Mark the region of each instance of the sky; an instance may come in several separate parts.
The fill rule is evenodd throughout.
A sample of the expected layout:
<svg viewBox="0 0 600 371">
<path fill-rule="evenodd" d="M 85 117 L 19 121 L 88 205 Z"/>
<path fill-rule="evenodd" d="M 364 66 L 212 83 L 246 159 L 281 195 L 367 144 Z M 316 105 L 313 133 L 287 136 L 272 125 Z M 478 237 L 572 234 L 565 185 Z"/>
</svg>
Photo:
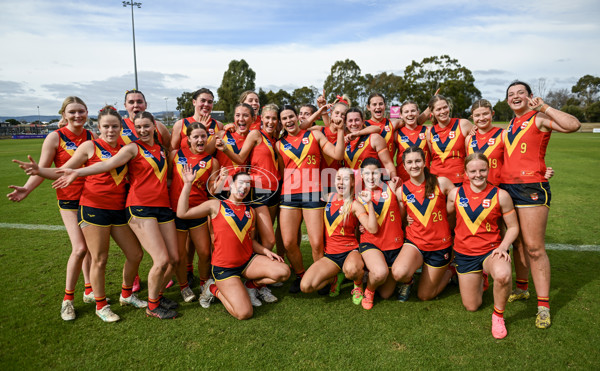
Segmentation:
<svg viewBox="0 0 600 371">
<path fill-rule="evenodd" d="M 237 0 L 147 0 L 134 9 L 139 89 L 146 94 L 150 111 L 175 110 L 177 97 L 183 92 L 208 87 L 215 93 L 231 60 L 245 59 L 256 74 L 256 89 L 288 90 L 311 85 L 320 89 L 334 62 L 350 58 L 358 64 L 363 74 L 393 73 L 401 75 L 408 64 L 431 56 L 447 54 L 474 73 L 476 87 L 493 103 L 504 98 L 505 89 L 514 79 L 527 80 L 535 89 L 544 78 L 546 90 L 569 89 L 585 74 L 600 76 L 600 0 L 542 1 L 505 0 L 501 1 L 448 0 L 392 1 L 366 0 L 298 1 L 276 0 L 245 1 Z M 122 109 L 125 90 L 135 88 L 130 9 L 117 0 L 77 1 L 2 0 L 0 21 L 0 116 L 36 115 L 38 107 L 42 115 L 56 115 L 64 98 L 70 95 L 80 96 L 87 104 L 93 115 L 105 104 L 115 104 Z"/>
</svg>

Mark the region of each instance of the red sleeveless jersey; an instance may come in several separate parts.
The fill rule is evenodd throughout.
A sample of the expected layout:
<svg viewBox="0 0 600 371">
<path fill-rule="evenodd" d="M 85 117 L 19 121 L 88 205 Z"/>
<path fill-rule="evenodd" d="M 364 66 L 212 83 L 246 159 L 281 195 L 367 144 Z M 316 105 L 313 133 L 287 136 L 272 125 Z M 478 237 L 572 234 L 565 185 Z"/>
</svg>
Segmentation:
<svg viewBox="0 0 600 371">
<path fill-rule="evenodd" d="M 398 175 L 404 183 L 410 179 L 410 177 L 403 166 L 402 155 L 409 147 L 417 147 L 422 149 L 425 154 L 425 166 L 430 166 L 430 154 L 426 139 L 427 127 L 419 124 L 414 130 L 404 127 L 400 128 L 395 137 L 397 148 L 396 162 L 397 166 L 396 169 Z"/>
<path fill-rule="evenodd" d="M 477 131 L 475 135 L 470 137 L 467 144 L 467 155 L 477 152 L 484 154 L 488 159 L 489 165 L 488 182 L 495 185 L 499 185 L 501 182 L 501 173 L 504 160 L 504 154 L 503 131 L 501 128 L 495 127 L 485 134 L 481 134 Z M 469 181 L 465 173 L 465 182 Z"/>
<path fill-rule="evenodd" d="M 55 130 L 59 138 L 59 143 L 53 161 L 56 168 L 63 166 L 72 156 L 82 142 L 94 139 L 92 133 L 85 128 L 80 135 L 76 135 L 65 126 L 65 127 Z M 57 199 L 60 200 L 79 200 L 83 189 L 85 178 L 77 178 L 72 184 L 65 188 L 60 189 L 56 189 Z"/>
<path fill-rule="evenodd" d="M 103 173 L 85 177 L 85 181 L 80 200 L 80 205 L 109 210 L 121 210 L 125 208 L 125 203 L 127 191 L 126 187 L 127 181 L 126 176 L 128 172 L 128 166 L 124 165 Z M 118 153 L 118 152 L 123 145 L 119 144 L 114 148 L 109 145 L 102 139 L 93 140 L 95 153 L 87 162 L 85 166 L 90 166 L 96 163 L 108 160 Z"/>
<path fill-rule="evenodd" d="M 498 226 L 498 220 L 502 215 L 499 200 L 499 188 L 489 184 L 482 192 L 476 193 L 468 185 L 459 187 L 457 192 L 455 201 L 456 215 L 456 222 L 454 244 L 454 250 L 462 254 L 473 256 L 486 254 L 499 246 L 502 240 Z"/>
<path fill-rule="evenodd" d="M 382 251 L 393 250 L 402 247 L 404 240 L 404 233 L 402 229 L 402 223 L 400 209 L 396 195 L 391 191 L 386 183 L 383 183 L 382 188 L 372 191 L 372 201 L 377 217 L 379 228 L 377 234 L 372 234 L 365 230 L 360 239 L 361 243 L 370 243 L 376 246 Z"/>
<path fill-rule="evenodd" d="M 192 123 L 198 122 L 192 116 L 182 120 L 182 124 L 180 134 L 180 148 L 189 148 L 189 144 L 187 138 L 187 129 Z M 205 126 L 207 130 L 208 137 L 206 143 L 210 143 L 210 140 L 214 139 L 214 135 L 220 130 L 215 119 L 211 118 L 211 120 L 208 126 Z"/>
<path fill-rule="evenodd" d="M 227 150 L 234 152 L 235 154 L 239 154 L 247 137 L 241 135 L 236 132 L 226 132 L 222 139 L 224 143 Z M 222 168 L 228 168 L 229 172 L 231 176 L 237 172 L 242 166 L 248 165 L 249 161 L 248 159 L 242 164 L 237 164 L 233 163 L 231 159 L 227 155 L 221 151 L 217 151 L 215 156 L 219 163 Z"/>
<path fill-rule="evenodd" d="M 323 189 L 327 193 L 333 186 L 334 188 L 335 177 L 338 169 L 344 166 L 344 162 L 340 160 L 336 160 L 324 154 L 321 163 L 321 180 Z M 329 127 L 321 127 L 320 130 L 325 136 L 329 142 L 335 145 L 337 142 L 337 132 L 333 133 Z"/>
<path fill-rule="evenodd" d="M 462 132 L 460 126 L 460 119 L 454 118 L 450 122 L 444 129 L 437 124 L 429 128 L 432 148 L 431 149 L 431 173 L 448 178 L 454 183 L 459 183 L 463 181 L 464 173 L 464 159 L 466 154 L 465 143 L 465 136 Z"/>
<path fill-rule="evenodd" d="M 446 197 L 437 185 L 433 194 L 425 195 L 425 182 L 418 186 L 409 181 L 402 184 L 402 201 L 406 210 L 408 215 L 413 219 L 413 223 L 406 227 L 406 238 L 416 244 L 419 249 L 426 251 L 435 251 L 447 248 L 452 245 L 452 240 L 451 233 L 447 218 Z"/>
<path fill-rule="evenodd" d="M 256 130 L 261 130 L 262 126 L 261 116 L 259 115 L 258 114 L 255 120 L 250 126 L 250 127 L 249 131 Z"/>
<path fill-rule="evenodd" d="M 180 148 L 174 158 L 172 165 L 172 182 L 169 190 L 170 196 L 171 208 L 176 212 L 179 197 L 183 188 L 183 184 L 182 174 L 184 165 L 190 165 L 196 172 L 196 176 L 191 189 L 189 197 L 189 207 L 193 207 L 199 205 L 208 199 L 207 183 L 212 173 L 214 164 L 213 156 L 205 153 L 193 154 L 189 148 Z"/>
<path fill-rule="evenodd" d="M 133 123 L 130 118 L 122 119 L 122 130 L 121 128 L 120 136 L 118 140 L 119 144 L 124 145 L 128 144 L 139 139 Z M 159 142 L 165 146 L 162 136 L 160 132 L 157 127 L 156 131 L 158 138 Z"/>
<path fill-rule="evenodd" d="M 138 148 L 138 153 L 128 164 L 128 174 L 131 185 L 125 206 L 170 207 L 167 185 L 167 160 L 160 146 L 156 142 L 151 148 L 139 141 L 133 142 Z"/>
<path fill-rule="evenodd" d="M 320 166 L 322 157 L 320 145 L 314 136 L 311 131 L 301 130 L 297 135 L 293 136 L 287 135 L 280 140 L 277 145 L 277 150 L 283 161 L 284 167 L 282 194 L 292 194 L 321 192 L 320 171 Z"/>
<path fill-rule="evenodd" d="M 371 135 L 365 135 L 358 138 L 352 140 L 346 147 L 344 156 L 345 166 L 354 170 L 359 169 L 364 159 L 371 157 L 378 159 L 378 153 L 372 148 Z"/>
<path fill-rule="evenodd" d="M 374 125 L 379 127 L 381 131 L 379 133 L 384 139 L 389 152 L 392 159 L 394 158 L 395 151 L 394 134 L 393 126 L 389 119 L 385 118 L 382 122 L 377 122 L 372 119 L 365 121 L 365 126 L 369 126 Z"/>
<path fill-rule="evenodd" d="M 263 131 L 260 129 L 261 139 L 259 144 L 254 147 L 250 155 L 250 166 L 251 164 L 250 174 L 253 180 L 253 187 L 267 190 L 276 191 L 279 186 L 280 175 L 278 165 L 278 155 L 274 147 L 276 141 Z"/>
<path fill-rule="evenodd" d="M 347 252 L 357 248 L 358 244 L 355 235 L 355 230 L 358 224 L 358 220 L 354 214 L 349 210 L 345 215 L 340 212 L 344 204 L 344 200 L 337 200 L 337 194 L 333 194 L 330 198 L 324 210 L 325 232 L 325 242 L 324 251 L 329 254 L 337 254 Z"/>
<path fill-rule="evenodd" d="M 551 132 L 543 132 L 538 129 L 535 122 L 537 112 L 532 111 L 511 121 L 505 133 L 504 142 L 505 147 L 504 156 L 504 161 L 502 173 L 502 179 L 503 183 L 512 184 L 547 182 L 545 177 L 546 165 L 544 160 L 547 146 L 550 139 Z"/>
<path fill-rule="evenodd" d="M 253 244 L 251 233 L 254 217 L 254 212 L 250 206 L 246 205 L 235 205 L 230 200 L 220 201 L 220 207 L 217 216 L 211 220 L 214 233 L 214 248 L 211 259 L 211 264 L 219 267 L 230 268 L 238 267 L 246 263 L 252 255 L 253 251 Z"/>
</svg>

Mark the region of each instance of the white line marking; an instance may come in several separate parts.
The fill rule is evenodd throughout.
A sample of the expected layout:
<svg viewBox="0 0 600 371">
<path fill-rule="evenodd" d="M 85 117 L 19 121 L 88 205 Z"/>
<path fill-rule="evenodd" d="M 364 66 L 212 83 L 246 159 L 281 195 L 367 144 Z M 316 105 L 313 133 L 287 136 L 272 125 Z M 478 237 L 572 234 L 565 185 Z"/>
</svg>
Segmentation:
<svg viewBox="0 0 600 371">
<path fill-rule="evenodd" d="M 39 230 L 62 231 L 66 231 L 65 227 L 61 225 L 41 225 L 23 224 L 1 223 L 0 224 L 0 228 L 15 229 Z"/>
<path fill-rule="evenodd" d="M 66 231 L 65 227 L 61 225 L 45 225 L 23 224 L 4 223 L 0 223 L 0 228 L 13 229 L 39 230 L 60 231 Z M 558 244 L 546 244 L 546 249 L 549 250 L 577 251 L 589 251 L 600 252 L 600 245 L 580 245 Z M 302 241 L 308 241 L 308 235 L 302 235 Z"/>
</svg>

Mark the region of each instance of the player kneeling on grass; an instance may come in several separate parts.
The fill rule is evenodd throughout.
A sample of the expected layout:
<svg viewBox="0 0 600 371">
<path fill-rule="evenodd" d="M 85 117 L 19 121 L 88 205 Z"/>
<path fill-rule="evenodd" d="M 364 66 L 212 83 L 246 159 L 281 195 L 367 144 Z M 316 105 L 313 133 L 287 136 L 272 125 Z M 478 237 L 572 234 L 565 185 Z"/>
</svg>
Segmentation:
<svg viewBox="0 0 600 371">
<path fill-rule="evenodd" d="M 476 311 L 482 303 L 483 287 L 483 271 L 488 272 L 493 279 L 494 310 L 492 316 L 492 335 L 498 339 L 504 338 L 507 334 L 503 315 L 512 284 L 511 262 L 509 252 L 510 246 L 519 234 L 519 225 L 511 198 L 507 192 L 487 183 L 488 169 L 488 160 L 485 155 L 477 152 L 465 157 L 465 169 L 469 182 L 451 191 L 447 202 L 448 214 L 456 212 L 456 221 L 454 245 L 456 269 L 459 275 L 459 286 L 463 304 L 468 311 Z M 502 216 L 507 228 L 504 238 L 501 237 L 498 221 Z"/>
<path fill-rule="evenodd" d="M 207 309 L 214 297 L 218 298 L 232 316 L 241 320 L 249 318 L 254 314 L 250 296 L 264 285 L 286 281 L 290 275 L 290 270 L 282 258 L 262 245 L 253 238 L 255 221 L 254 211 L 244 200 L 251 190 L 251 176 L 243 172 L 236 173 L 232 178 L 230 195 L 226 201 L 213 199 L 189 209 L 189 195 L 196 172 L 186 165 L 183 170 L 182 176 L 184 183 L 178 203 L 177 216 L 182 219 L 200 218 L 210 216 L 214 232 L 214 249 L 211 260 L 212 267 L 211 272 L 213 278 L 206 282 L 200 298 L 200 305 Z M 248 280 L 253 288 L 243 284 L 242 277 Z M 219 176 L 227 175 L 224 170 Z"/>
<path fill-rule="evenodd" d="M 377 233 L 379 227 L 376 214 L 369 191 L 361 191 L 359 201 L 354 199 L 354 192 L 355 178 L 353 170 L 348 168 L 340 168 L 336 174 L 335 183 L 336 192 L 329 195 L 327 204 L 324 211 L 325 229 L 325 255 L 311 265 L 302 278 L 300 285 L 302 292 L 309 293 L 321 289 L 331 282 L 341 269 L 346 277 L 354 282 L 352 293 L 353 304 L 360 305 L 363 298 L 363 289 L 364 263 L 358 250 L 359 244 L 355 235 L 355 230 L 359 223 L 370 233 Z"/>
</svg>

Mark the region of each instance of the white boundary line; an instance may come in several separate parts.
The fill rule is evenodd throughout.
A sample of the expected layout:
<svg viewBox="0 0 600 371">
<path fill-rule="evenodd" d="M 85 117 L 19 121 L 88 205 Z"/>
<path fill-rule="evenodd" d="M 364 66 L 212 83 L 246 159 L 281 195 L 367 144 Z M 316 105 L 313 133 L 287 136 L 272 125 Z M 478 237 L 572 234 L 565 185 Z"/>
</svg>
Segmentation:
<svg viewBox="0 0 600 371">
<path fill-rule="evenodd" d="M 0 223 L 0 228 L 11 229 L 41 230 L 56 231 L 66 231 L 65 227 L 61 225 L 47 225 L 25 224 Z M 558 244 L 546 244 L 546 249 L 549 250 L 577 251 L 589 251 L 600 252 L 600 245 L 580 245 Z M 302 241 L 308 241 L 308 236 L 304 235 L 302 237 Z"/>
</svg>

